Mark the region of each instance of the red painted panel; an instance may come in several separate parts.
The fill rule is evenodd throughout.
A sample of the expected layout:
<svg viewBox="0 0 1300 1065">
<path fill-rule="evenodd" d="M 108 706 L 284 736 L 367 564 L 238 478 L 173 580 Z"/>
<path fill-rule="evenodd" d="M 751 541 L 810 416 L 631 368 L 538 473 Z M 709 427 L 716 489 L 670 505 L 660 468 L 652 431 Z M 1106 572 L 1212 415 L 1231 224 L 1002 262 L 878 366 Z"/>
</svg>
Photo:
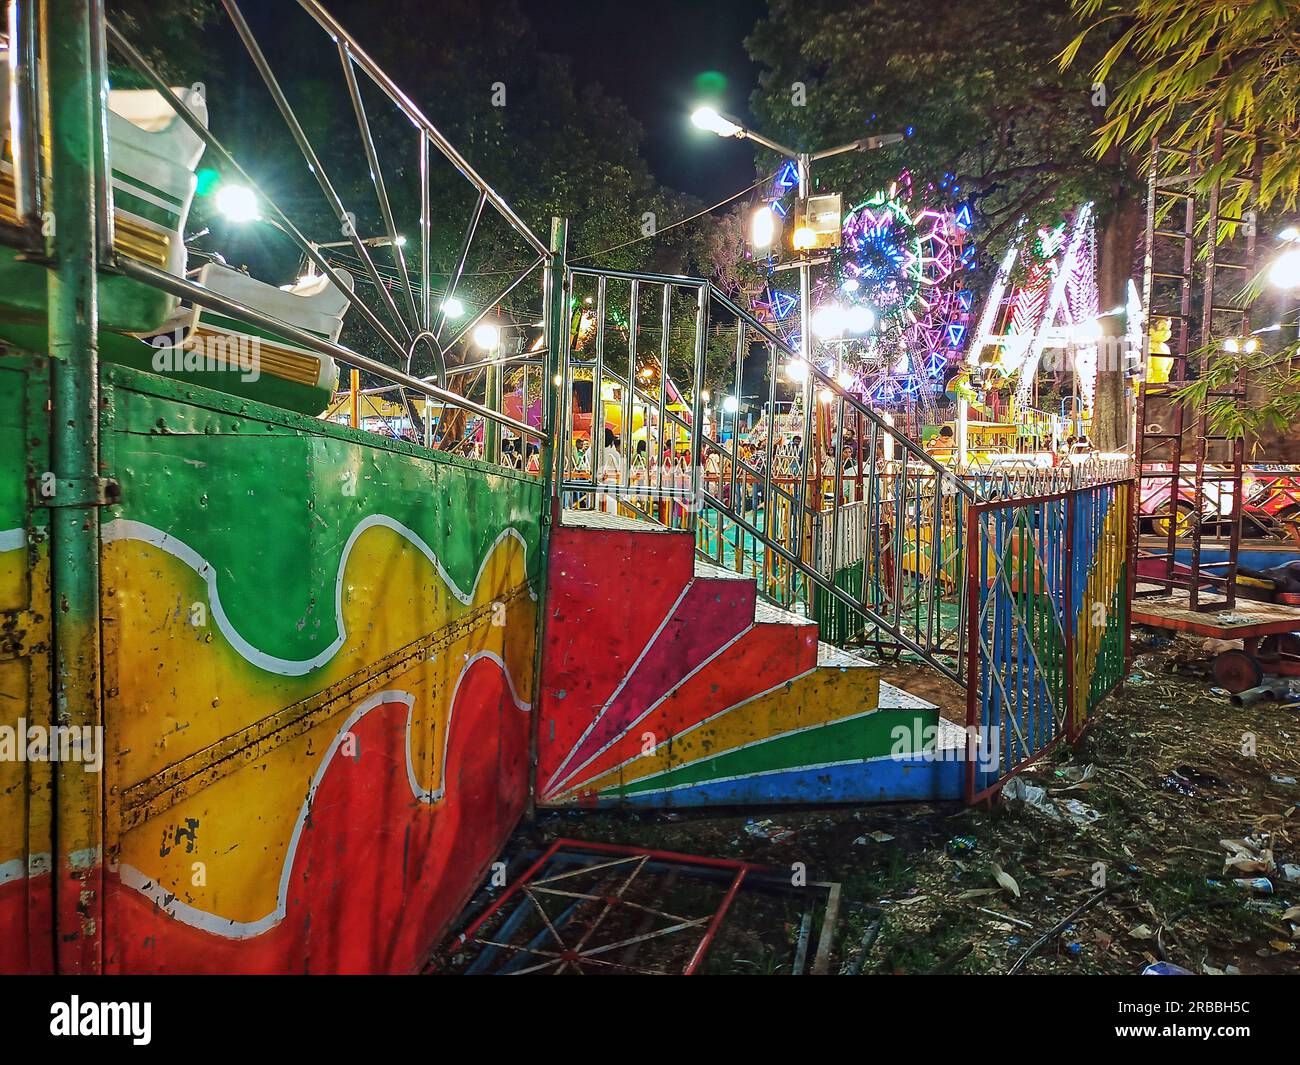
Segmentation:
<svg viewBox="0 0 1300 1065">
<path fill-rule="evenodd" d="M 547 790 L 560 784 L 599 750 L 625 732 L 630 722 L 683 681 L 692 671 L 702 666 L 709 671 L 708 660 L 753 624 L 755 588 L 753 581 L 697 577 L 660 631 L 653 638 L 643 657 L 636 663 L 611 702 L 592 716 L 591 728 L 561 761 L 557 775 L 539 778 L 539 785 Z"/>
<path fill-rule="evenodd" d="M 693 575 L 693 544 L 690 534 L 557 527 L 553 530 L 549 562 L 546 631 L 541 687 L 538 780 L 547 781 L 610 696 L 684 591 Z"/>
<path fill-rule="evenodd" d="M 53 954 L 51 880 L 49 873 L 32 879 L 22 877 L 0 884 L 0 975 L 53 973 Z"/>
<path fill-rule="evenodd" d="M 817 660 L 817 626 L 757 624 L 694 676 L 682 684 L 584 769 L 567 786 L 592 778 L 637 755 L 642 745 L 641 734 L 651 731 L 659 743 L 724 710 L 814 668 Z"/>
<path fill-rule="evenodd" d="M 197 928 L 169 915 L 143 895 L 109 877 L 109 911 L 115 914 L 118 955 L 109 961 L 108 970 L 190 973 L 409 972 L 422 967 L 428 947 L 444 935 L 495 859 L 499 844 L 523 812 L 528 716 L 516 706 L 499 665 L 480 658 L 462 680 L 453 711 L 446 773 L 447 797 L 430 805 L 413 796 L 406 769 L 407 707 L 399 703 L 379 705 L 353 725 L 361 757 L 332 759 L 322 778 L 295 854 L 282 918 L 266 932 L 238 939 Z"/>
</svg>

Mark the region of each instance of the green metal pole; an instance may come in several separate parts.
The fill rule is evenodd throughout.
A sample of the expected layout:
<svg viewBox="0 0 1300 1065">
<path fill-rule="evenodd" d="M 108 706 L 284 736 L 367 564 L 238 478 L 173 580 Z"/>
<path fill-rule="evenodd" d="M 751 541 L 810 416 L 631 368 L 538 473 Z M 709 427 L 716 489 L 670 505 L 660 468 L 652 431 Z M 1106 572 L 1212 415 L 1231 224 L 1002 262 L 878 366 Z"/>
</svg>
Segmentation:
<svg viewBox="0 0 1300 1065">
<path fill-rule="evenodd" d="M 99 635 L 99 543 L 98 394 L 95 148 L 101 86 L 94 85 L 91 0 L 43 0 L 40 17 L 43 54 L 42 135 L 48 212 L 43 221 L 51 267 L 48 276 L 49 353 L 51 357 L 51 444 L 53 495 L 49 497 L 53 604 L 54 712 L 57 725 L 97 731 L 96 749 L 102 752 Z M 102 773 L 87 772 L 84 763 L 60 760 L 55 765 L 55 910 L 57 966 L 60 972 L 96 973 L 102 969 Z"/>
<path fill-rule="evenodd" d="M 548 601 L 547 593 L 549 558 L 552 528 L 561 518 L 559 483 L 563 450 L 555 448 L 556 436 L 564 422 L 559 416 L 561 387 L 555 381 L 561 374 L 563 345 L 566 339 L 566 301 L 565 296 L 567 229 L 567 219 L 553 218 L 549 249 L 550 253 L 544 277 L 544 318 L 546 334 L 546 354 L 543 363 L 542 392 L 542 438 L 540 464 L 543 480 L 534 679 L 533 711 L 531 718 L 529 784 L 527 816 L 531 819 L 535 814 L 540 713 L 543 679 L 542 670 Z"/>
<path fill-rule="evenodd" d="M 548 513 L 543 517 L 546 523 L 558 522 L 561 514 L 559 486 L 562 476 L 563 446 L 557 447 L 557 434 L 561 432 L 564 422 L 560 379 L 563 365 L 563 348 L 567 341 L 567 304 L 565 296 L 567 237 L 567 219 L 553 218 L 550 245 L 550 255 L 545 282 L 547 349 L 543 382 L 543 429 L 542 462 L 548 493 Z"/>
<path fill-rule="evenodd" d="M 502 383 L 504 372 L 502 366 L 491 364 L 486 367 L 485 392 L 484 405 L 494 411 L 501 412 L 503 405 Z M 484 419 L 484 461 L 493 464 L 500 464 L 502 458 L 501 449 L 501 432 L 499 423 L 491 419 Z M 498 358 L 500 353 L 493 353 Z"/>
</svg>

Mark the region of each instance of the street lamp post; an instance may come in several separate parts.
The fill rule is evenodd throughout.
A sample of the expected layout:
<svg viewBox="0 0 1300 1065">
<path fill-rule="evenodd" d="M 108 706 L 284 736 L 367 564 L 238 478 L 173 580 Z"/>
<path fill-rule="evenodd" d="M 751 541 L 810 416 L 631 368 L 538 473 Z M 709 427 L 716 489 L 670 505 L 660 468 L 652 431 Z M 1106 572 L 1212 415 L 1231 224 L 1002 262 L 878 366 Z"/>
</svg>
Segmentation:
<svg viewBox="0 0 1300 1065">
<path fill-rule="evenodd" d="M 798 254 L 800 293 L 800 335 L 799 354 L 801 363 L 804 417 L 802 456 L 799 461 L 794 545 L 802 545 L 805 539 L 804 510 L 808 499 L 809 467 L 815 462 L 817 469 L 816 485 L 820 485 L 821 449 L 814 441 L 813 376 L 810 370 L 812 348 L 811 335 L 811 269 L 814 264 L 811 254 L 817 243 L 815 235 L 811 242 L 801 238 L 797 228 L 791 245 Z M 875 135 L 816 152 L 802 152 L 791 149 L 735 122 L 710 107 L 700 107 L 691 115 L 692 124 L 720 136 L 751 140 L 794 162 L 797 170 L 799 201 L 806 208 L 809 202 L 811 167 L 812 163 L 855 151 L 873 150 L 902 140 L 902 134 Z M 776 370 L 774 364 L 768 368 L 770 379 L 774 382 Z M 802 229 L 807 228 L 811 219 L 805 219 Z"/>
<path fill-rule="evenodd" d="M 750 140 L 795 162 L 797 170 L 798 194 L 801 202 L 807 203 L 810 189 L 810 172 L 812 163 L 855 151 L 869 151 L 899 142 L 903 139 L 902 134 L 893 133 L 871 136 L 817 152 L 798 152 L 768 138 L 724 116 L 711 107 L 701 107 L 691 115 L 693 125 L 719 136 Z M 808 249 L 799 249 L 800 300 L 800 358 L 807 363 L 811 356 L 810 326 L 811 280 L 812 258 Z"/>
</svg>

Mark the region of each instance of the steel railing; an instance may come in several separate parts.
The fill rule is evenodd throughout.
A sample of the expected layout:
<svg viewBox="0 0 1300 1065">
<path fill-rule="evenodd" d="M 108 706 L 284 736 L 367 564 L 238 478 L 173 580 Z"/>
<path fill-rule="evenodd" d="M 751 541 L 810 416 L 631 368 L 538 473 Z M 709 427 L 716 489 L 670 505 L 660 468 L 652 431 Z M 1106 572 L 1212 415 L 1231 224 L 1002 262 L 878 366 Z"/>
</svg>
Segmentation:
<svg viewBox="0 0 1300 1065">
<path fill-rule="evenodd" d="M 828 606 L 853 613 L 856 641 L 880 651 L 909 652 L 960 682 L 965 652 L 960 553 L 965 507 L 977 497 L 974 490 L 815 365 L 803 364 L 794 350 L 725 294 L 702 279 L 575 267 L 568 270 L 566 292 L 572 314 L 560 354 L 563 463 L 560 486 L 568 505 L 600 507 L 695 533 L 697 553 L 715 563 L 755 577 L 763 598 L 811 617 Z M 730 415 L 712 413 L 723 392 L 739 397 L 756 380 L 764 393 L 748 414 L 759 413 L 759 430 L 723 432 Z M 612 422 L 624 429 L 612 453 L 606 451 L 604 427 Z M 798 381 L 783 380 L 783 366 L 803 371 Z M 581 453 L 574 440 L 589 434 L 590 449 Z"/>
<path fill-rule="evenodd" d="M 291 325 L 264 311 L 210 289 L 185 276 L 136 259 L 114 246 L 113 162 L 106 114 L 100 117 L 95 205 L 101 273 L 121 274 L 256 329 L 267 330 L 292 343 L 370 374 L 395 390 L 415 428 L 423 420 L 410 396 L 421 396 L 463 414 L 451 422 L 463 431 L 466 418 L 478 418 L 493 431 L 481 433 L 494 445 L 480 457 L 501 463 L 500 432 L 518 437 L 522 461 L 525 440 L 542 441 L 542 428 L 506 414 L 503 376 L 510 374 L 526 397 L 544 390 L 544 370 L 536 359 L 527 367 L 506 356 L 468 366 L 448 366 L 448 357 L 484 319 L 527 282 L 536 281 L 538 309 L 549 252 L 545 244 L 317 0 L 297 0 L 330 49 L 338 53 L 341 76 L 350 100 L 392 263 L 381 265 L 353 221 L 358 216 L 330 176 L 337 162 L 319 154 L 235 0 L 221 0 L 229 25 L 240 40 L 297 149 L 364 272 L 365 285 L 346 285 L 323 245 L 333 242 L 313 240 L 263 188 L 193 110 L 189 93 L 177 94 L 131 41 L 105 17 L 99 0 L 94 5 L 94 78 L 107 90 L 107 51 L 111 47 L 205 145 L 205 163 L 252 189 L 267 222 L 291 239 L 304 259 L 344 296 L 350 316 L 388 357 L 381 360 Z M 43 178 L 38 135 L 41 111 L 54 105 L 42 97 L 37 35 L 39 0 L 16 0 L 8 5 L 7 64 L 10 74 L 9 143 L 14 185 L 16 222 L 0 222 L 0 244 L 17 247 L 38 261 L 44 253 Z M 525 253 L 525 265 L 504 272 L 510 279 L 451 329 L 445 308 L 463 286 L 466 264 L 488 206 L 504 220 Z M 403 214 L 390 195 L 360 84 L 364 79 L 411 124 L 411 151 L 418 162 L 419 206 Z M 432 261 L 431 157 L 438 153 L 478 192 L 453 269 L 437 276 Z M 412 372 L 417 354 L 432 362 L 434 373 L 421 377 Z M 433 446 L 457 451 L 465 441 L 440 434 Z"/>
</svg>

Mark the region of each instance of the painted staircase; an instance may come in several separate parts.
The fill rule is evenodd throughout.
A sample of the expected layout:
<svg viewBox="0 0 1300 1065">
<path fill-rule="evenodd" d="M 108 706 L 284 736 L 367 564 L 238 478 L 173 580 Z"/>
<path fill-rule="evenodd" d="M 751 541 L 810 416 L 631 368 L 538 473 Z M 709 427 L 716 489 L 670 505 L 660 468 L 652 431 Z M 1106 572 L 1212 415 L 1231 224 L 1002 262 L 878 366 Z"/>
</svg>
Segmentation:
<svg viewBox="0 0 1300 1065">
<path fill-rule="evenodd" d="M 674 806 L 949 799 L 960 797 L 964 732 L 941 718 L 934 706 L 880 680 L 878 667 L 863 657 L 819 641 L 816 622 L 758 599 L 754 578 L 697 560 L 693 535 L 601 512 L 566 511 L 551 540 L 539 715 L 537 794 L 540 806 Z"/>
</svg>

